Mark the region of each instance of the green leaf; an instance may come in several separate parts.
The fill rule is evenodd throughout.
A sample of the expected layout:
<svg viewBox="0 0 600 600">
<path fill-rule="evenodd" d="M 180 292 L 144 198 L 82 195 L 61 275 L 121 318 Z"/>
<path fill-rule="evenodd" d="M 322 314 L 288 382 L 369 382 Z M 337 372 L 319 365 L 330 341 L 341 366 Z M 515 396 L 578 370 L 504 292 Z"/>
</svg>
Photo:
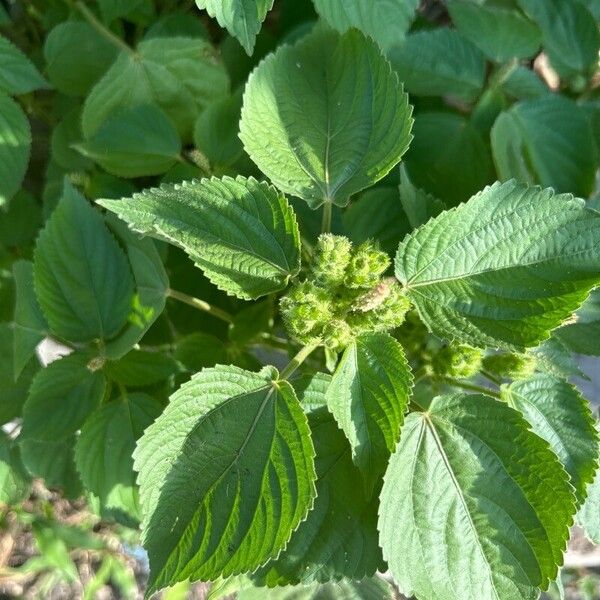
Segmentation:
<svg viewBox="0 0 600 600">
<path fill-rule="evenodd" d="M 480 133 L 464 116 L 446 112 L 421 112 L 416 117 L 413 132 L 415 137 L 403 163 L 407 175 L 413 185 L 452 206 L 464 201 L 495 179 L 490 152 Z"/>
<path fill-rule="evenodd" d="M 6 9 L 3 5 L 0 5 L 0 25 L 3 26 L 10 25 L 11 23 L 11 19 Z"/>
<path fill-rule="evenodd" d="M 570 192 L 583 197 L 589 196 L 593 190 L 597 165 L 597 158 L 591 126 L 585 112 L 570 99 L 554 94 L 548 94 L 538 98 L 520 102 L 499 115 L 491 131 L 491 138 L 493 154 L 499 176 L 505 180 L 513 177 L 525 183 L 538 183 L 545 187 L 552 187 L 558 192 Z"/>
<path fill-rule="evenodd" d="M 229 91 L 229 81 L 227 73 L 215 50 L 205 39 L 176 37 L 172 38 L 156 38 L 140 42 L 135 53 L 123 51 L 101 80 L 92 89 L 85 102 L 82 117 L 82 129 L 86 139 L 91 138 L 105 121 L 119 109 L 154 103 L 163 110 L 175 125 L 180 136 L 186 141 L 190 139 L 194 123 L 200 110 L 212 102 L 227 95 Z"/>
<path fill-rule="evenodd" d="M 174 358 L 183 364 L 185 368 L 194 373 L 206 367 L 212 367 L 218 364 L 226 364 L 228 361 L 227 351 L 223 342 L 213 335 L 198 332 L 186 336 L 178 340 L 174 356 Z"/>
<path fill-rule="evenodd" d="M 566 474 L 547 444 L 530 431 L 520 414 L 502 403 L 482 395 L 453 394 L 434 398 L 426 413 L 411 413 L 406 419 L 397 449 L 391 459 L 382 490 L 379 521 L 380 541 L 391 572 L 402 593 L 423 599 L 466 600 L 494 599 L 501 600 L 537 600 L 540 586 L 544 590 L 555 577 L 565 549 L 574 512 L 574 496 Z"/>
<path fill-rule="evenodd" d="M 600 0 L 577 0 L 580 2 L 588 9 L 593 16 L 596 21 L 600 21 Z"/>
<path fill-rule="evenodd" d="M 111 23 L 117 19 L 123 18 L 130 19 L 135 16 L 136 12 L 141 11 L 142 13 L 146 10 L 144 5 L 148 4 L 147 0 L 128 0 L 124 2 L 121 0 L 97 0 L 103 21 L 108 24 Z"/>
<path fill-rule="evenodd" d="M 264 60 L 250 76 L 244 95 L 240 133 L 246 151 L 259 168 L 283 191 L 306 200 L 315 209 L 325 201 L 344 206 L 351 195 L 373 184 L 385 176 L 398 163 L 411 141 L 412 109 L 397 77 L 375 43 L 354 29 L 341 36 L 329 30 L 319 29 L 293 46 L 284 46 Z"/>
<path fill-rule="evenodd" d="M 0 212 L 0 247 L 4 246 L 3 250 L 10 248 L 15 255 L 28 256 L 38 234 L 42 223 L 42 212 L 40 204 L 31 193 L 21 189 L 16 195 L 10 205 Z"/>
<path fill-rule="evenodd" d="M 121 510 L 139 520 L 138 490 L 135 481 L 132 457 L 136 442 L 160 414 L 162 407 L 156 400 L 145 394 L 131 394 L 106 404 L 88 418 L 83 427 L 75 449 L 75 458 L 78 471 L 86 488 L 98 496 L 102 504 L 108 508 Z"/>
<path fill-rule="evenodd" d="M 361 475 L 352 462 L 351 448 L 325 404 L 325 393 L 331 377 L 318 373 L 314 377 L 294 383 L 304 408 L 309 411 L 309 422 L 316 451 L 317 495 L 314 506 L 307 518 L 293 535 L 286 548 L 278 558 L 253 575 L 253 579 L 260 584 L 276 585 L 322 583 L 346 577 L 357 580 L 384 569 L 376 532 L 377 508 L 377 496 L 368 497 L 363 486 L 357 483 Z"/>
<path fill-rule="evenodd" d="M 390 600 L 394 598 L 393 590 L 389 583 L 378 577 L 364 578 L 359 581 L 344 580 L 322 584 L 315 584 L 308 586 L 283 587 L 278 589 L 268 590 L 264 588 L 250 587 L 241 589 L 237 595 L 237 600 Z"/>
<path fill-rule="evenodd" d="M 384 51 L 388 51 L 392 46 L 402 42 L 414 18 L 418 4 L 418 0 L 391 0 L 384 2 L 365 2 L 361 0 L 314 0 L 314 4 L 319 16 L 323 19 L 333 28 L 342 33 L 352 28 L 358 29 L 378 43 Z"/>
<path fill-rule="evenodd" d="M 22 439 L 32 439 L 51 442 L 63 440 L 77 431 L 89 415 L 101 402 L 105 394 L 106 382 L 104 375 L 99 371 L 92 371 L 88 365 L 90 357 L 84 354 L 75 353 L 59 359 L 37 373 L 33 380 L 23 411 Z"/>
<path fill-rule="evenodd" d="M 225 97 L 207 106 L 201 114 L 196 122 L 194 130 L 194 142 L 196 146 L 206 157 L 211 165 L 221 168 L 230 167 L 243 156 L 243 147 L 238 135 L 242 101 L 242 95 L 241 90 L 231 96 Z"/>
<path fill-rule="evenodd" d="M 101 167 L 113 175 L 130 178 L 154 175 L 164 173 L 180 159 L 181 142 L 174 126 L 164 112 L 154 105 L 139 105 L 121 109 L 110 116 L 88 140 L 75 146 L 82 154 L 98 163 Z"/>
<path fill-rule="evenodd" d="M 445 212 L 418 229 L 400 244 L 396 258 L 396 274 L 430 330 L 441 338 L 454 339 L 477 346 L 516 349 L 537 345 L 577 309 L 600 279 L 600 213 L 586 208 L 583 201 L 568 195 L 555 195 L 551 189 L 529 188 L 513 181 L 488 187 L 465 204 Z"/>
<path fill-rule="evenodd" d="M 402 45 L 393 48 L 390 52 L 390 59 L 399 77 L 409 93 L 419 96 L 442 96 L 451 95 L 468 102 L 475 100 L 483 88 L 485 77 L 485 57 L 479 49 L 455 30 L 444 27 L 439 29 L 425 30 L 410 34 Z"/>
<path fill-rule="evenodd" d="M 574 316 L 573 321 L 555 331 L 555 336 L 573 352 L 594 356 L 600 356 L 600 290 L 593 290 L 588 298 Z"/>
<path fill-rule="evenodd" d="M 76 106 L 65 114 L 62 119 L 54 128 L 52 132 L 51 143 L 52 159 L 56 162 L 59 167 L 68 171 L 89 170 L 93 164 L 91 160 L 82 155 L 73 147 L 82 142 L 83 136 L 81 129 L 81 106 Z"/>
<path fill-rule="evenodd" d="M 174 359 L 164 353 L 139 350 L 132 350 L 120 359 L 116 361 L 107 361 L 105 368 L 105 373 L 112 380 L 125 386 L 138 387 L 150 386 L 163 381 L 177 372 L 178 368 Z"/>
<path fill-rule="evenodd" d="M 534 433 L 547 441 L 565 468 L 576 491 L 578 506 L 586 498 L 586 486 L 592 481 L 598 465 L 597 460 L 598 437 L 594 426 L 594 421 L 588 403 L 574 386 L 559 378 L 543 374 L 539 374 L 525 380 L 513 382 L 510 386 L 502 386 L 501 393 L 503 399 L 512 407 L 521 412 L 530 425 Z"/>
<path fill-rule="evenodd" d="M 197 37 L 209 40 L 210 36 L 205 23 L 198 19 L 191 19 L 189 14 L 184 7 L 182 10 L 178 10 L 170 9 L 153 22 L 144 34 L 144 39 L 149 39 L 159 37 Z"/>
<path fill-rule="evenodd" d="M 75 466 L 74 451 L 76 439 L 74 435 L 59 441 L 42 441 L 31 439 L 19 440 L 23 464 L 32 477 L 38 477 L 44 479 L 44 485 L 48 488 L 60 488 L 68 498 L 74 499 L 80 497 L 83 493 L 83 487 Z"/>
<path fill-rule="evenodd" d="M 538 370 L 566 379 L 574 376 L 589 379 L 579 367 L 577 360 L 573 355 L 565 343 L 554 332 L 553 335 L 536 348 L 533 349 L 529 352 L 535 357 Z"/>
<path fill-rule="evenodd" d="M 577 523 L 584 529 L 586 536 L 596 544 L 600 544 L 600 469 L 597 469 L 594 479 L 587 489 L 587 497 L 577 516 Z M 596 432 L 600 435 L 600 424 L 596 422 Z M 598 459 L 598 447 L 596 457 Z"/>
<path fill-rule="evenodd" d="M 133 292 L 133 282 L 126 256 L 104 224 L 102 217 L 66 180 L 63 195 L 38 239 L 34 255 L 34 274 L 35 288 L 39 303 L 53 333 L 70 341 L 85 342 L 100 338 L 108 339 L 117 334 L 126 321 L 131 309 Z"/>
<path fill-rule="evenodd" d="M 361 335 L 345 350 L 334 374 L 327 393 L 327 406 L 351 444 L 353 461 L 361 472 L 367 493 L 370 494 L 386 468 L 388 460 L 398 441 L 412 386 L 412 375 L 401 345 L 387 333 L 371 333 Z"/>
<path fill-rule="evenodd" d="M 132 311 L 129 315 L 129 322 L 123 331 L 105 347 L 105 353 L 107 357 L 114 360 L 121 358 L 141 339 L 165 308 L 166 294 L 169 287 L 169 280 L 160 256 L 153 241 L 148 238 L 141 238 L 128 229 L 124 223 L 111 214 L 107 216 L 107 221 L 111 229 L 124 247 L 133 275 L 136 292 L 134 299 Z"/>
<path fill-rule="evenodd" d="M 31 148 L 31 132 L 29 122 L 20 106 L 8 96 L 0 91 L 0 208 L 5 208 L 10 200 L 20 188 L 29 163 Z"/>
<path fill-rule="evenodd" d="M 505 8 L 483 5 L 477 5 L 466 2 L 455 1 L 448 4 L 448 8 L 453 21 L 459 31 L 463 35 L 479 48 L 489 59 L 499 63 L 505 62 L 513 58 L 529 58 L 538 52 L 541 42 L 541 33 L 537 25 L 515 10 Z"/>
<path fill-rule="evenodd" d="M 211 17 L 216 18 L 219 24 L 228 30 L 231 35 L 238 39 L 246 51 L 248 55 L 252 55 L 255 45 L 256 37 L 259 32 L 268 12 L 272 7 L 275 0 L 195 0 L 198 8 L 206 10 Z"/>
<path fill-rule="evenodd" d="M 412 230 L 424 224 L 432 218 L 443 212 L 445 207 L 442 201 L 415 186 L 410 180 L 405 168 L 401 166 L 400 175 L 400 184 L 399 188 L 401 204 Z"/>
<path fill-rule="evenodd" d="M 182 248 L 213 283 L 226 292 L 245 299 L 251 299 L 285 288 L 290 277 L 298 273 L 300 265 L 299 235 L 294 214 L 284 197 L 272 187 L 253 179 L 225 177 L 221 179 L 212 178 L 149 189 L 126 200 L 100 200 L 99 204 L 114 212 L 135 230 L 167 241 Z"/>
<path fill-rule="evenodd" d="M 30 479 L 22 463 L 18 445 L 5 434 L 4 431 L 0 431 L 0 506 L 18 504 L 28 496 L 30 487 Z"/>
<path fill-rule="evenodd" d="M 550 93 L 549 88 L 535 72 L 521 65 L 517 65 L 512 71 L 505 80 L 501 82 L 500 87 L 508 95 L 520 100 L 536 98 L 543 95 Z"/>
<path fill-rule="evenodd" d="M 48 88 L 48 85 L 35 66 L 25 54 L 4 36 L 0 35 L 0 90 L 12 95 L 19 95 L 26 94 L 35 90 Z"/>
<path fill-rule="evenodd" d="M 592 15 L 582 3 L 575 0 L 517 0 L 520 7 L 539 25 L 543 35 L 543 45 L 552 65 L 561 76 L 571 80 L 577 76 L 582 76 L 587 79 L 597 69 L 598 55 L 600 48 L 600 33 L 596 22 Z"/>
<path fill-rule="evenodd" d="M 274 318 L 274 308 L 272 299 L 268 299 L 251 305 L 244 308 L 235 315 L 233 320 L 229 327 L 228 334 L 229 339 L 239 344 L 247 344 L 255 340 L 263 334 L 267 334 L 273 326 Z"/>
<path fill-rule="evenodd" d="M 75 96 L 85 96 L 95 83 L 101 78 L 117 57 L 118 51 L 115 46 L 90 25 L 83 21 L 67 21 L 56 26 L 48 33 L 44 45 L 44 55 L 46 62 L 46 72 L 53 86 L 59 91 L 65 94 Z"/>
<path fill-rule="evenodd" d="M 0 323 L 0 425 L 7 423 L 21 415 L 23 405 L 25 402 L 32 379 L 39 368 L 39 364 L 36 358 L 29 360 L 21 371 L 19 376 L 15 379 L 14 356 L 14 329 L 7 323 Z"/>
<path fill-rule="evenodd" d="M 34 535 L 38 552 L 41 556 L 39 558 L 42 570 L 47 570 L 55 575 L 59 580 L 63 580 L 68 583 L 73 584 L 78 580 L 78 571 L 69 553 L 69 549 L 64 539 L 58 535 L 58 528 L 56 523 L 43 518 L 38 518 L 33 521 L 31 529 Z"/>
<path fill-rule="evenodd" d="M 393 254 L 399 242 L 411 229 L 401 203 L 397 188 L 391 187 L 378 187 L 363 193 L 356 201 L 352 201 L 347 210 L 343 213 L 342 218 L 344 230 L 347 235 L 354 243 L 359 244 L 369 239 L 377 239 L 382 249 L 389 254 Z"/>
<path fill-rule="evenodd" d="M 256 374 L 230 366 L 203 370 L 178 390 L 161 416 L 147 429 L 134 454 L 135 468 L 139 473 L 143 542 L 150 559 L 150 592 L 189 578 L 208 580 L 254 570 L 269 559 L 278 555 L 311 507 L 315 494 L 314 451 L 306 418 L 290 385 L 277 379 L 277 373 L 270 367 Z"/>
<path fill-rule="evenodd" d="M 33 279 L 33 265 L 30 261 L 20 260 L 13 263 L 13 273 L 16 289 L 16 297 L 14 317 L 14 379 L 17 380 L 19 376 L 33 355 L 38 344 L 46 337 L 48 330 L 48 325 L 42 313 L 35 295 Z"/>
</svg>

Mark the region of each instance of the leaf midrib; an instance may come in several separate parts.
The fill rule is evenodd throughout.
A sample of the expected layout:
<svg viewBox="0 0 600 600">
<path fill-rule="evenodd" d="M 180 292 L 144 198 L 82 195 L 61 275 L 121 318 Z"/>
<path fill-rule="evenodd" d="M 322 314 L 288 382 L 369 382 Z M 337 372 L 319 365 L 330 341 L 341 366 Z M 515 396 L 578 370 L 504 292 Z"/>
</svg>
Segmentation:
<svg viewBox="0 0 600 600">
<path fill-rule="evenodd" d="M 478 548 L 487 568 L 489 580 L 492 586 L 494 592 L 495 600 L 501 600 L 498 594 L 492 572 L 491 566 L 487 556 L 482 547 L 479 537 L 479 533 L 473 521 L 470 510 L 467 503 L 459 483 L 441 442 L 434 425 L 428 414 L 423 414 L 423 418 L 425 425 L 431 433 L 434 441 L 447 471 L 450 476 L 460 502 L 467 516 L 468 522 L 474 536 Z"/>
</svg>

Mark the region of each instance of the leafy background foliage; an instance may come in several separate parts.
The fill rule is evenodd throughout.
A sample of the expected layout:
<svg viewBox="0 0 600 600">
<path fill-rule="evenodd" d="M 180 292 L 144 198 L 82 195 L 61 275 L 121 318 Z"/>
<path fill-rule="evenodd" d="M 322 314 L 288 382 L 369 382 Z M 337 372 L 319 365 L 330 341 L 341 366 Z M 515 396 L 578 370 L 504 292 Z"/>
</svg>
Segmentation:
<svg viewBox="0 0 600 600">
<path fill-rule="evenodd" d="M 182 599 L 198 579 L 207 597 L 389 599 L 400 593 L 421 600 L 535 600 L 543 589 L 561 599 L 563 555 L 573 522 L 600 544 L 599 401 L 577 389 L 589 374 L 598 381 L 598 363 L 583 373 L 580 355 L 600 357 L 600 231 L 598 171 L 600 164 L 600 4 L 595 0 L 34 0 L 0 2 L 0 489 L 1 549 L 22 535 L 28 550 L 0 556 L 0 593 L 46 595 L 61 585 L 67 597 L 135 597 L 138 588 Z M 114 553 L 116 546 L 148 553 L 150 571 L 135 582 L 127 552 Z"/>
</svg>

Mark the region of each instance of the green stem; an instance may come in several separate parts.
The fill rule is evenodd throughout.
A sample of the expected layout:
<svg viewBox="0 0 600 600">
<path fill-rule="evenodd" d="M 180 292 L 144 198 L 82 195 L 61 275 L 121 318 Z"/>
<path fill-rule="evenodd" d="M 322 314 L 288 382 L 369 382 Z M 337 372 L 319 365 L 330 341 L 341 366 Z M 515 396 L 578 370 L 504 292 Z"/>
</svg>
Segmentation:
<svg viewBox="0 0 600 600">
<path fill-rule="evenodd" d="M 134 51 L 128 45 L 105 26 L 84 3 L 79 0 L 73 3 L 69 0 L 67 0 L 67 3 L 78 11 L 93 28 L 108 41 L 119 49 L 132 53 Z"/>
<path fill-rule="evenodd" d="M 502 383 L 502 381 L 497 377 L 493 374 L 487 371 L 483 370 L 482 369 L 481 373 L 484 377 L 499 387 Z"/>
<path fill-rule="evenodd" d="M 519 65 L 518 59 L 511 59 L 500 66 L 491 76 L 489 82 L 488 89 L 496 89 L 505 83 L 517 68 Z"/>
<path fill-rule="evenodd" d="M 497 392 L 489 388 L 468 383 L 464 382 L 448 377 L 441 378 L 441 380 L 448 384 L 465 390 L 483 394 L 497 398 L 500 398 L 500 394 Z"/>
<path fill-rule="evenodd" d="M 122 400 L 127 400 L 128 396 L 126 388 L 121 382 L 117 382 L 117 386 Z"/>
<path fill-rule="evenodd" d="M 305 346 L 294 356 L 285 368 L 281 371 L 280 375 L 280 379 L 284 380 L 288 379 L 306 359 L 318 346 L 318 343 L 314 343 Z"/>
<path fill-rule="evenodd" d="M 321 233 L 331 233 L 332 215 L 332 201 L 326 201 L 323 206 L 323 211 L 322 222 Z"/>
<path fill-rule="evenodd" d="M 287 351 L 289 347 L 287 340 L 265 332 L 260 337 L 261 339 L 259 343 L 266 346 L 273 348 L 282 350 Z"/>
<path fill-rule="evenodd" d="M 181 292 L 171 289 L 167 289 L 167 296 L 173 298 L 191 306 L 214 316 L 228 323 L 233 323 L 233 316 L 227 312 L 217 307 L 213 306 L 207 302 Z"/>
</svg>

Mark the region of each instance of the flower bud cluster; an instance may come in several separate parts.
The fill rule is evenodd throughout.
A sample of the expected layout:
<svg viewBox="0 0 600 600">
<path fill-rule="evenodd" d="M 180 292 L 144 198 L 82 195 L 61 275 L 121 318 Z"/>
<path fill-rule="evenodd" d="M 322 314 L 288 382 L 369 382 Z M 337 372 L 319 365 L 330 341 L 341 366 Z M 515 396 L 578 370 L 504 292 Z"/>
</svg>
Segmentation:
<svg viewBox="0 0 600 600">
<path fill-rule="evenodd" d="M 442 376 L 457 378 L 468 378 L 472 377 L 478 373 L 482 367 L 483 351 L 465 344 L 458 344 L 443 347 L 432 357 L 431 364 L 433 370 L 435 374 Z"/>
<path fill-rule="evenodd" d="M 390 265 L 390 258 L 372 242 L 365 242 L 354 248 L 348 238 L 327 234 L 320 236 L 307 280 L 292 287 L 287 295 L 281 299 L 280 308 L 286 326 L 291 336 L 303 344 L 320 342 L 328 349 L 338 351 L 349 345 L 357 335 L 370 331 L 385 331 L 397 327 L 403 322 L 410 305 L 399 283 L 393 278 L 382 277 Z"/>
<path fill-rule="evenodd" d="M 520 353 L 500 353 L 486 356 L 483 361 L 483 367 L 488 371 L 502 378 L 515 379 L 524 379 L 534 374 L 537 363 L 536 358 L 532 355 Z"/>
</svg>

